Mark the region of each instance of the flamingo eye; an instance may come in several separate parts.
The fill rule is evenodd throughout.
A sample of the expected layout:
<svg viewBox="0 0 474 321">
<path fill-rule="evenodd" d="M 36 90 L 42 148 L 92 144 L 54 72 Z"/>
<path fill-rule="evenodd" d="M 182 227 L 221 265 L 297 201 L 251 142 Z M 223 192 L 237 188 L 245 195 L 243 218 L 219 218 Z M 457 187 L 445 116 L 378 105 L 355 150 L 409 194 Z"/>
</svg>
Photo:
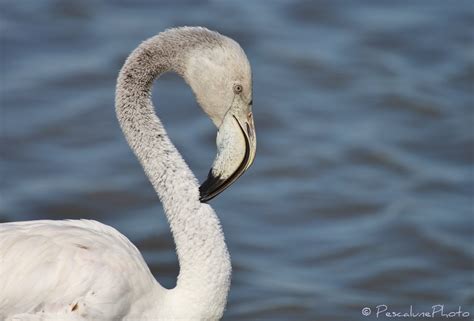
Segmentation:
<svg viewBox="0 0 474 321">
<path fill-rule="evenodd" d="M 243 90 L 242 85 L 238 84 L 236 84 L 235 86 L 234 84 L 233 90 L 235 94 L 240 94 L 242 91 Z"/>
</svg>

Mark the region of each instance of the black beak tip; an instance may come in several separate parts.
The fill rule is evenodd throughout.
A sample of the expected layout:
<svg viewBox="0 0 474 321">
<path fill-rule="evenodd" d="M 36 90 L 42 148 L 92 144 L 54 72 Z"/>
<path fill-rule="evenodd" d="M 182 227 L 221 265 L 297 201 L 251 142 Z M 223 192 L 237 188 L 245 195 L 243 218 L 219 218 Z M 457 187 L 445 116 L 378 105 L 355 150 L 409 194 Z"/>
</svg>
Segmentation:
<svg viewBox="0 0 474 321">
<path fill-rule="evenodd" d="M 212 199 L 218 195 L 222 190 L 221 189 L 225 181 L 218 176 L 217 177 L 212 174 L 212 170 L 211 170 L 208 175 L 207 179 L 203 182 L 199 188 L 200 194 L 200 202 L 204 203 Z"/>
<path fill-rule="evenodd" d="M 205 203 L 211 199 L 207 193 L 201 189 L 201 187 L 199 188 L 200 192 L 200 197 L 199 199 L 201 203 Z"/>
</svg>

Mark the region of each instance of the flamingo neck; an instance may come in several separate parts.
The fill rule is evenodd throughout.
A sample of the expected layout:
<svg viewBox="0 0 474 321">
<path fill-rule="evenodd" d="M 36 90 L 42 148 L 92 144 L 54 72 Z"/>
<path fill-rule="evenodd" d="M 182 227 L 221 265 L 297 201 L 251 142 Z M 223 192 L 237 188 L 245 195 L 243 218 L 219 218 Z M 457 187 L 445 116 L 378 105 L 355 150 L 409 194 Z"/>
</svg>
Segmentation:
<svg viewBox="0 0 474 321">
<path fill-rule="evenodd" d="M 180 315 L 193 318 L 205 315 L 218 319 L 222 314 L 226 303 L 230 282 L 231 267 L 228 253 L 219 221 L 211 207 L 199 202 L 199 186 L 197 180 L 169 138 L 160 120 L 156 114 L 151 99 L 152 82 L 165 72 L 173 71 L 183 76 L 185 69 L 185 57 L 192 49 L 188 38 L 180 41 L 179 33 L 167 31 L 145 41 L 129 56 L 118 77 L 116 93 L 116 112 L 120 125 L 128 143 L 140 162 L 162 203 L 175 242 L 180 268 L 176 288 L 169 291 L 172 316 Z M 183 315 L 184 310 L 188 313 L 192 314 Z"/>
</svg>

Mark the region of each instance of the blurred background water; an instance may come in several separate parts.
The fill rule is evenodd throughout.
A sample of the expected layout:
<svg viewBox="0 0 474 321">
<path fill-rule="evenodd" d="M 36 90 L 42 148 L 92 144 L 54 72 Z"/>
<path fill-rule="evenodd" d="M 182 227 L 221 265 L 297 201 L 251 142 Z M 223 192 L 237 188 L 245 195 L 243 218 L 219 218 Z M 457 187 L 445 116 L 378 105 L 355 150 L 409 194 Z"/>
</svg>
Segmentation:
<svg viewBox="0 0 474 321">
<path fill-rule="evenodd" d="M 222 221 L 235 270 L 225 320 L 375 320 L 375 316 L 363 317 L 360 309 L 385 304 L 393 311 L 430 311 L 432 305 L 445 304 L 445 312 L 457 311 L 459 305 L 473 316 L 474 296 L 473 198 L 474 118 L 474 3 L 470 1 L 140 1 L 58 0 L 27 1 L 0 1 L 1 22 L 1 185 L 0 221 L 42 219 L 91 218 L 116 227 L 138 246 L 160 283 L 172 288 L 179 270 L 172 240 L 160 203 L 121 134 L 114 113 L 115 78 L 127 55 L 143 40 L 167 28 L 182 25 L 203 25 L 236 39 L 246 51 L 254 71 L 254 110 L 258 140 L 256 163 L 236 184 L 212 202 Z M 197 107 L 190 89 L 175 75 L 166 75 L 155 85 L 154 100 L 170 135 L 201 182 L 205 177 L 215 155 L 215 128 Z"/>
</svg>

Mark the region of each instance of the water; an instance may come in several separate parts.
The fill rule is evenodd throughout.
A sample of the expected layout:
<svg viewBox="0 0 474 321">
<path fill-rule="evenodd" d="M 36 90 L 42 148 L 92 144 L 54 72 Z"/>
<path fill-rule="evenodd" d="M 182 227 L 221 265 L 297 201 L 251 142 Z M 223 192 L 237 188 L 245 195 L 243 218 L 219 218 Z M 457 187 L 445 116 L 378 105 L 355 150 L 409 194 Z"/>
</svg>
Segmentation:
<svg viewBox="0 0 474 321">
<path fill-rule="evenodd" d="M 2 136 L 0 221 L 40 219 L 92 218 L 118 228 L 138 246 L 160 282 L 172 288 L 178 269 L 172 240 L 158 200 L 122 136 L 113 111 L 115 78 L 126 56 L 141 41 L 168 27 L 182 25 L 203 25 L 237 39 L 246 51 L 254 69 L 254 109 L 259 147 L 255 164 L 237 183 L 211 203 L 221 218 L 235 270 L 225 320 L 375 320 L 376 316 L 362 317 L 361 308 L 385 304 L 392 311 L 429 311 L 434 304 L 445 304 L 445 312 L 461 310 L 474 314 L 473 269 L 473 165 L 474 4 L 469 1 L 150 1 L 44 1 L 1 1 L 2 74 L 1 81 L 1 124 Z M 202 182 L 214 157 L 215 128 L 197 107 L 190 90 L 177 76 L 167 75 L 157 83 L 153 97 L 171 137 Z"/>
</svg>

